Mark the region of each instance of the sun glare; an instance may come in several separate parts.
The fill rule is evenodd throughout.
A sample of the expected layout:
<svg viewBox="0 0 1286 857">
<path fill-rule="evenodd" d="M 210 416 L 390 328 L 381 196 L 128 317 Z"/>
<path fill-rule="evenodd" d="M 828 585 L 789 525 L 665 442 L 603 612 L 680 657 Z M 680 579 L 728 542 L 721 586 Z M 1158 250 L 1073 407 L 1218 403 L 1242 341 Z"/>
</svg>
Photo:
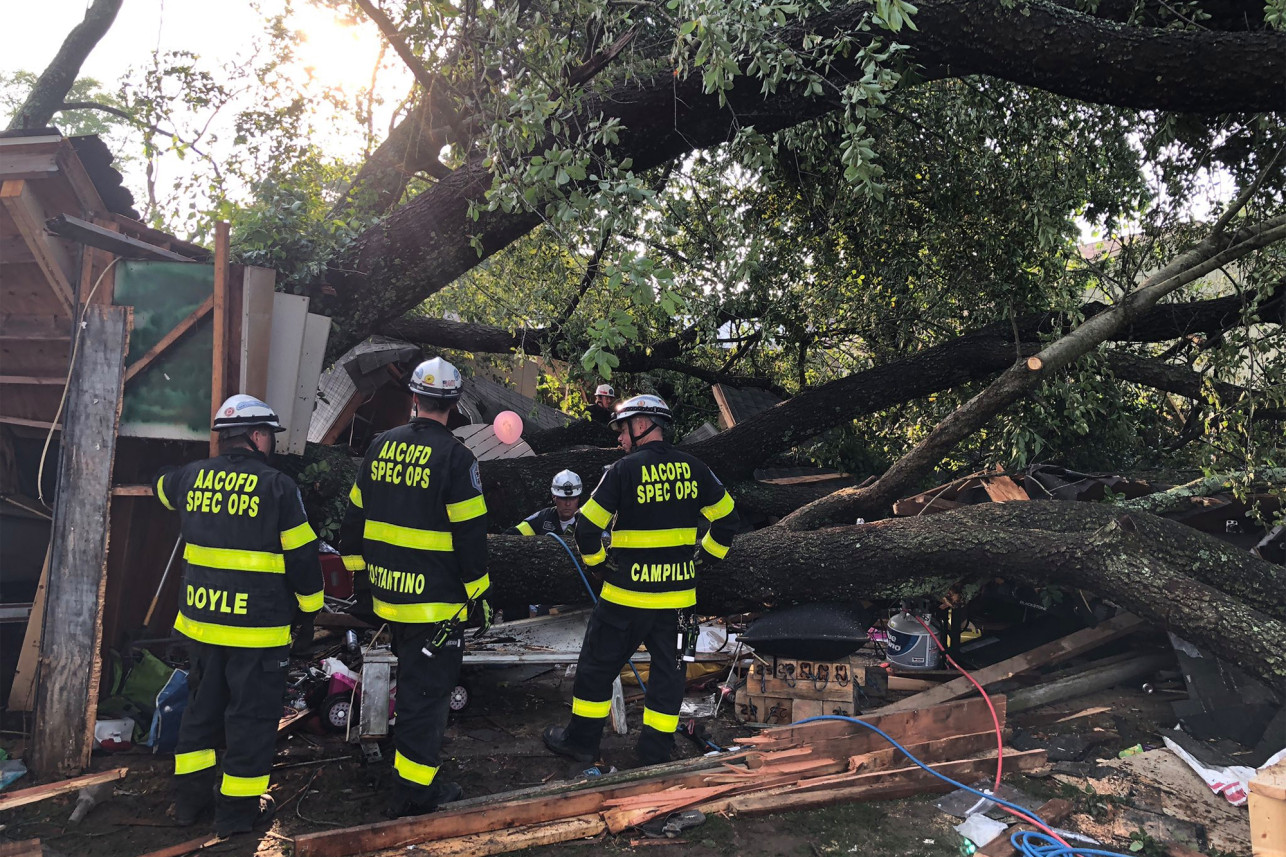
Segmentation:
<svg viewBox="0 0 1286 857">
<path fill-rule="evenodd" d="M 379 34 L 373 24 L 353 25 L 341 19 L 330 10 L 309 6 L 299 6 L 294 11 L 289 24 L 300 33 L 294 65 L 300 74 L 299 82 L 340 90 L 349 96 L 370 85 L 373 68 L 379 53 Z"/>
</svg>

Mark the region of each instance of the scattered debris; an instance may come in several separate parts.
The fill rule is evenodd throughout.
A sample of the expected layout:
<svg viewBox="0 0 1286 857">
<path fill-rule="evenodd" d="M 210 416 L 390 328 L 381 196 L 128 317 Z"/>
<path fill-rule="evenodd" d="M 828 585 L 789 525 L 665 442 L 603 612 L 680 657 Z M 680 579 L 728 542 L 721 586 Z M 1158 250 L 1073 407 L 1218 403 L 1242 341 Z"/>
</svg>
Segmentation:
<svg viewBox="0 0 1286 857">
<path fill-rule="evenodd" d="M 17 807 L 88 787 L 123 779 L 128 772 L 128 768 L 118 768 L 111 770 L 33 787 L 26 789 L 0 794 L 0 811 L 8 810 Z"/>
</svg>

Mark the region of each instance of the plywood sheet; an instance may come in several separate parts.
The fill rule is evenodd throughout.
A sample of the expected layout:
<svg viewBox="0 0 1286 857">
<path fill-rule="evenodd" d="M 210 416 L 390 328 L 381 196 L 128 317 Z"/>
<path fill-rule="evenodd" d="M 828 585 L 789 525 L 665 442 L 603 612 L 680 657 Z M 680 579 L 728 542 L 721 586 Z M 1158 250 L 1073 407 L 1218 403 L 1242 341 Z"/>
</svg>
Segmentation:
<svg viewBox="0 0 1286 857">
<path fill-rule="evenodd" d="M 289 429 L 286 435 L 286 451 L 293 454 L 303 454 L 307 439 L 321 371 L 324 364 L 327 343 L 331 325 L 329 317 L 310 313 L 306 318 Z"/>
<path fill-rule="evenodd" d="M 241 353 L 238 391 L 263 399 L 267 394 L 267 383 L 274 300 L 275 270 L 257 267 L 245 267 L 243 281 L 241 323 Z"/>
<path fill-rule="evenodd" d="M 271 325 L 271 339 L 266 394 L 265 400 L 281 418 L 283 425 L 289 433 L 298 383 L 299 368 L 307 322 L 309 301 L 307 297 L 281 293 L 274 293 Z"/>
</svg>

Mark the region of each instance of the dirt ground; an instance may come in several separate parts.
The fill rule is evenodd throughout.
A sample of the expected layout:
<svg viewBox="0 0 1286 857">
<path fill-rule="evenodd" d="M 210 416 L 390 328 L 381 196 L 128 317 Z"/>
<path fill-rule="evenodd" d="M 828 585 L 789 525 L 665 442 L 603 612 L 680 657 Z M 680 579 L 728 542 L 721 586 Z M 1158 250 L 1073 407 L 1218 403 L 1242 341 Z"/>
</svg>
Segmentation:
<svg viewBox="0 0 1286 857">
<path fill-rule="evenodd" d="M 677 841 L 633 846 L 628 835 L 539 848 L 524 853 L 646 853 L 764 857 L 771 855 L 960 855 L 961 838 L 950 828 L 959 821 L 934 808 L 935 795 L 909 800 L 851 805 L 758 818 L 712 818 Z M 529 669 L 465 671 L 473 697 L 470 707 L 453 719 L 448 731 L 443 774 L 459 782 L 469 797 L 528 787 L 578 773 L 580 768 L 545 752 L 539 736 L 545 725 L 566 720 L 572 684 L 559 668 L 536 675 Z M 1135 744 L 1160 745 L 1153 730 L 1172 721 L 1167 698 L 1119 688 L 1068 704 L 1041 708 L 1010 719 L 1016 739 L 1048 743 L 1063 735 L 1089 739 L 1092 748 L 1083 758 L 1034 777 L 1018 775 L 1006 779 L 1038 803 L 1052 797 L 1068 797 L 1078 810 L 1063 826 L 1104 837 L 1106 846 L 1128 853 L 1130 831 L 1112 819 L 1130 807 L 1132 790 L 1127 776 L 1122 794 L 1102 795 L 1091 785 L 1103 771 L 1098 763 Z M 281 741 L 271 783 L 279 811 L 269 830 L 209 846 L 202 854 L 283 857 L 292 853 L 289 838 L 297 834 L 379 821 L 391 775 L 390 762 L 362 764 L 356 749 L 338 737 L 302 729 Z M 127 765 L 131 771 L 108 800 L 75 827 L 66 822 L 75 804 L 75 794 L 15 809 L 0 819 L 0 841 L 40 837 L 47 855 L 134 857 L 201 836 L 209 827 L 176 828 L 164 816 L 172 757 L 135 752 L 94 755 L 94 771 Z M 623 768 L 632 766 L 633 734 L 609 737 L 604 744 L 605 761 Z M 712 727 L 713 739 L 725 745 L 746 731 L 727 719 Z M 699 752 L 695 744 L 679 738 L 678 754 L 692 756 Z M 631 724 L 637 729 L 642 704 L 630 707 Z M 21 748 L 7 735 L 0 743 L 12 753 Z M 431 854 L 431 848 L 411 848 L 399 852 Z M 1238 812 L 1248 841 L 1247 811 Z M 1225 853 L 1244 853 L 1224 840 Z M 25 778 L 9 788 L 20 788 L 33 784 Z M 1143 805 L 1157 809 L 1156 802 L 1141 797 Z"/>
</svg>

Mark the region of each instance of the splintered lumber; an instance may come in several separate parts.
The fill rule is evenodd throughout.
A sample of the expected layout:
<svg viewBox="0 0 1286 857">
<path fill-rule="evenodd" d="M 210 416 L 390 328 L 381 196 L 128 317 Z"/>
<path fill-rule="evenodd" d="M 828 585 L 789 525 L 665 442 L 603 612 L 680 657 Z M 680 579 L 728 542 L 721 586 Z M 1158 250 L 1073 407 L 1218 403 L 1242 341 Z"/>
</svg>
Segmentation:
<svg viewBox="0 0 1286 857">
<path fill-rule="evenodd" d="M 1087 668 L 1063 678 L 1015 691 L 1009 695 L 1009 710 L 1015 713 L 1074 698 L 1153 675 L 1156 671 L 1174 663 L 1173 652 L 1144 654 L 1122 661 L 1103 665 L 1092 664 Z"/>
<path fill-rule="evenodd" d="M 40 838 L 0 843 L 0 857 L 41 857 L 43 850 Z"/>
<path fill-rule="evenodd" d="M 216 837 L 212 837 L 208 835 L 149 852 L 140 857 L 180 857 L 200 851 L 209 846 L 224 841 Z"/>
<path fill-rule="evenodd" d="M 596 813 L 571 818 L 529 825 L 507 830 L 467 835 L 434 841 L 431 850 L 432 857 L 480 857 L 519 851 L 530 848 L 567 842 L 599 835 L 607 831 L 605 823 Z M 399 849 L 388 849 L 376 857 L 400 857 L 407 852 Z"/>
<path fill-rule="evenodd" d="M 1282 761 L 1259 772 L 1250 782 L 1248 798 L 1253 857 L 1286 857 L 1286 761 Z"/>
<path fill-rule="evenodd" d="M 128 768 L 119 768 L 111 770 L 15 791 L 0 792 L 0 811 L 4 811 L 66 793 L 77 791 L 82 788 L 123 779 L 128 772 Z"/>
<path fill-rule="evenodd" d="M 1036 828 L 1028 824 L 1021 824 L 1005 831 L 978 853 L 977 857 L 1017 857 L 1019 852 L 1010 839 L 1012 834 L 1022 831 L 1032 831 Z M 1048 801 L 1036 810 L 1036 816 L 1051 827 L 1061 822 L 1073 811 L 1074 807 L 1069 801 L 1060 798 L 1056 798 Z"/>
<path fill-rule="evenodd" d="M 1123 613 L 1092 628 L 1083 629 L 1014 657 L 972 672 L 974 679 L 983 686 L 1001 681 L 1035 668 L 1065 661 L 1146 627 L 1145 621 L 1131 614 Z M 962 676 L 932 689 L 927 690 L 881 708 L 878 712 L 883 713 L 933 706 L 964 696 L 974 690 L 972 683 Z"/>
</svg>

